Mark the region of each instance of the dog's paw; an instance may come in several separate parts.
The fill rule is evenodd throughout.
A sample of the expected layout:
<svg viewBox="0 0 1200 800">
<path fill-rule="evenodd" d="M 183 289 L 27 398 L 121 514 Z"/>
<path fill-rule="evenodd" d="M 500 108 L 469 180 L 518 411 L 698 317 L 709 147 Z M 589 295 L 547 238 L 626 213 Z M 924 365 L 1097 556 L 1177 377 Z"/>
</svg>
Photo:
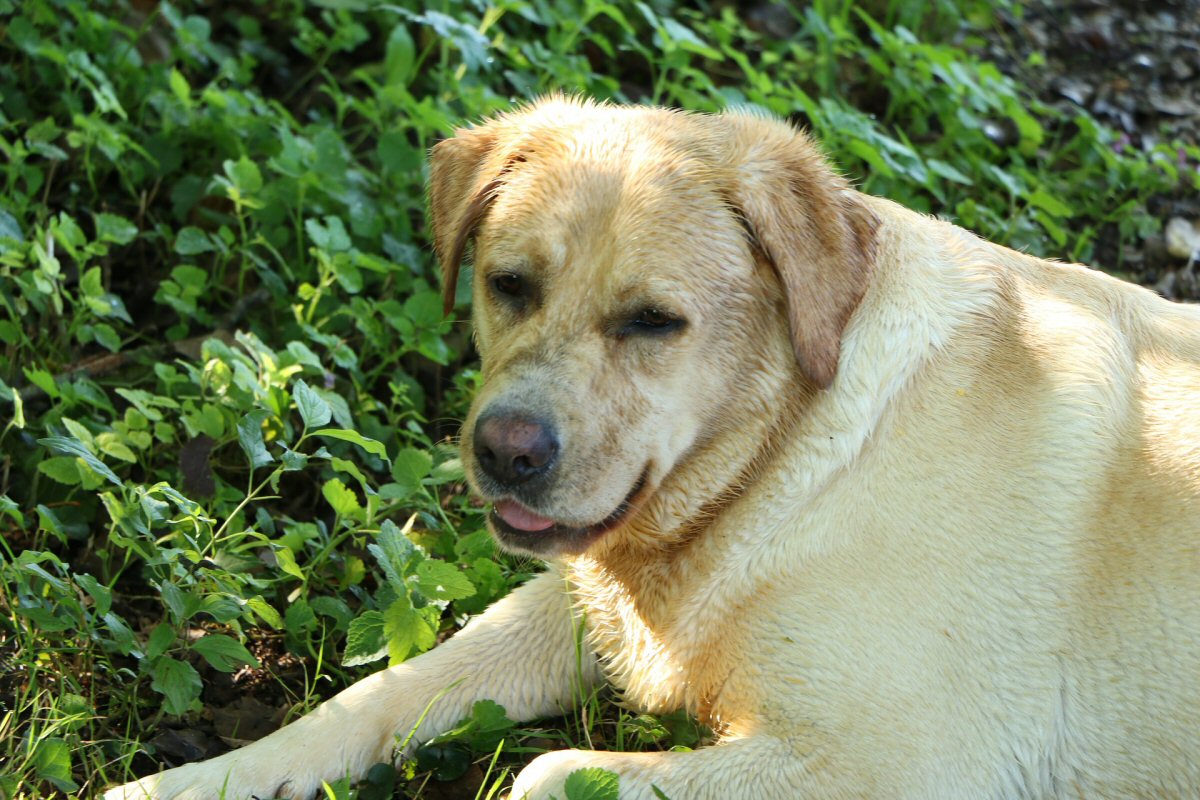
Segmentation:
<svg viewBox="0 0 1200 800">
<path fill-rule="evenodd" d="M 585 767 L 596 766 L 595 759 L 596 754 L 579 750 L 563 750 L 546 753 L 536 758 L 519 773 L 508 800 L 549 800 L 553 798 L 560 800 L 566 796 L 564 786 L 570 774 Z"/>
<path fill-rule="evenodd" d="M 111 789 L 104 794 L 104 800 L 242 800 L 280 798 L 291 800 L 308 800 L 320 790 L 321 779 L 307 771 L 277 763 L 269 765 L 255 764 L 220 763 L 223 759 L 188 765 Z"/>
</svg>

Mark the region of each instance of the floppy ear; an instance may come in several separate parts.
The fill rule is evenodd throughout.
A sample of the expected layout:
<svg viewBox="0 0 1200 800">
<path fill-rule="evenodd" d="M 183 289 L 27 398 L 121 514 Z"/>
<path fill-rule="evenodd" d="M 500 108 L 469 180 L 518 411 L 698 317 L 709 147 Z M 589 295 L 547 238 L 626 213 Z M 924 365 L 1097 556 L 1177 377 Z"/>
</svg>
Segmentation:
<svg viewBox="0 0 1200 800">
<path fill-rule="evenodd" d="M 873 265 L 878 218 L 859 200 L 847 182 L 837 175 L 805 134 L 784 123 L 755 117 L 730 115 L 722 118 L 730 129 L 727 133 L 733 187 L 731 201 L 744 217 L 755 242 L 778 273 L 786 299 L 793 350 L 803 373 L 820 388 L 829 388 L 836 374 L 843 330 L 866 291 Z"/>
<path fill-rule="evenodd" d="M 456 135 L 435 145 L 431 150 L 429 193 L 430 219 L 436 253 L 443 272 L 443 313 L 448 315 L 453 308 L 459 270 L 467 243 L 484 215 L 499 186 L 498 179 L 489 180 L 483 168 L 496 143 L 497 135 L 486 128 L 456 130 Z"/>
</svg>

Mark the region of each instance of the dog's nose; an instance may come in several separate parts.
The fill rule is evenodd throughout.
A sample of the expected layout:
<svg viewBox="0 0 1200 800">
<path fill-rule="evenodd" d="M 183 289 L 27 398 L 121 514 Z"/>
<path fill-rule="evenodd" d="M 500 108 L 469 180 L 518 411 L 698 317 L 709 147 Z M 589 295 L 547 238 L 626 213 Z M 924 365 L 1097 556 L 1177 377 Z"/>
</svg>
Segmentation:
<svg viewBox="0 0 1200 800">
<path fill-rule="evenodd" d="M 532 417 L 514 413 L 483 414 L 477 421 L 474 436 L 474 454 L 481 468 L 492 478 L 502 485 L 513 486 L 524 483 L 546 472 L 558 451 L 559 445 L 552 425 Z"/>
</svg>

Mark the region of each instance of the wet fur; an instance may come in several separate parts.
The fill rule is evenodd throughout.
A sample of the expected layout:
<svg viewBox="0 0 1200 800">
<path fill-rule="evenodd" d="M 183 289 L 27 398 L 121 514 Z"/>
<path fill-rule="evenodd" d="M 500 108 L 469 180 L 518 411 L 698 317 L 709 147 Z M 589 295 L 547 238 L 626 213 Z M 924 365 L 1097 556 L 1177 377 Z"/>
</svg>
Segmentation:
<svg viewBox="0 0 1200 800">
<path fill-rule="evenodd" d="M 329 779 L 385 758 L 432 702 L 416 741 L 448 728 L 479 698 L 495 699 L 521 721 L 569 707 L 580 690 L 607 678 L 635 708 L 687 708 L 715 726 L 721 743 L 689 753 L 556 752 L 541 756 L 520 774 L 513 796 L 562 797 L 564 777 L 577 767 L 600 766 L 620 773 L 622 798 L 733 798 L 1196 797 L 1200 791 L 1200 312 L 1082 267 L 1046 262 L 982 241 L 964 230 L 852 191 L 803 136 L 782 123 L 751 116 L 707 116 L 551 99 L 462 131 L 433 150 L 432 226 L 452 294 L 460 261 L 474 239 L 476 327 L 486 381 L 463 432 L 468 467 L 472 419 L 490 403 L 526 402 L 563 427 L 564 456 L 555 479 L 527 500 L 545 515 L 583 525 L 605 518 L 649 463 L 650 489 L 634 517 L 580 554 L 565 555 L 432 652 L 358 683 L 311 715 L 242 750 L 110 792 L 109 797 L 210 798 L 228 777 L 231 798 L 285 790 L 304 798 Z M 646 298 L 670 298 L 690 319 L 682 337 L 654 342 L 614 338 L 610 321 Z M 498 267 L 529 270 L 543 293 L 524 315 L 489 300 L 485 274 Z M 573 647 L 581 625 L 588 645 L 580 662 Z"/>
</svg>

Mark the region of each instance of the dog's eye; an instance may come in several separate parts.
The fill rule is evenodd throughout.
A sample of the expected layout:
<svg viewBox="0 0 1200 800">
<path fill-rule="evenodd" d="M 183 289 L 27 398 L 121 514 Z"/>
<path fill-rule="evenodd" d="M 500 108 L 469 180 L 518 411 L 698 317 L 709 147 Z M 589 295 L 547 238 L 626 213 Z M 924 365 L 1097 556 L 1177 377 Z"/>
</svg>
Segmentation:
<svg viewBox="0 0 1200 800">
<path fill-rule="evenodd" d="M 525 283 L 521 277 L 513 273 L 501 272 L 490 276 L 489 284 L 494 292 L 498 295 L 513 298 L 522 297 L 525 293 Z"/>
<path fill-rule="evenodd" d="M 655 307 L 648 307 L 640 312 L 625 325 L 621 333 L 628 334 L 640 333 L 653 334 L 661 334 L 677 330 L 683 327 L 685 321 Z"/>
</svg>

